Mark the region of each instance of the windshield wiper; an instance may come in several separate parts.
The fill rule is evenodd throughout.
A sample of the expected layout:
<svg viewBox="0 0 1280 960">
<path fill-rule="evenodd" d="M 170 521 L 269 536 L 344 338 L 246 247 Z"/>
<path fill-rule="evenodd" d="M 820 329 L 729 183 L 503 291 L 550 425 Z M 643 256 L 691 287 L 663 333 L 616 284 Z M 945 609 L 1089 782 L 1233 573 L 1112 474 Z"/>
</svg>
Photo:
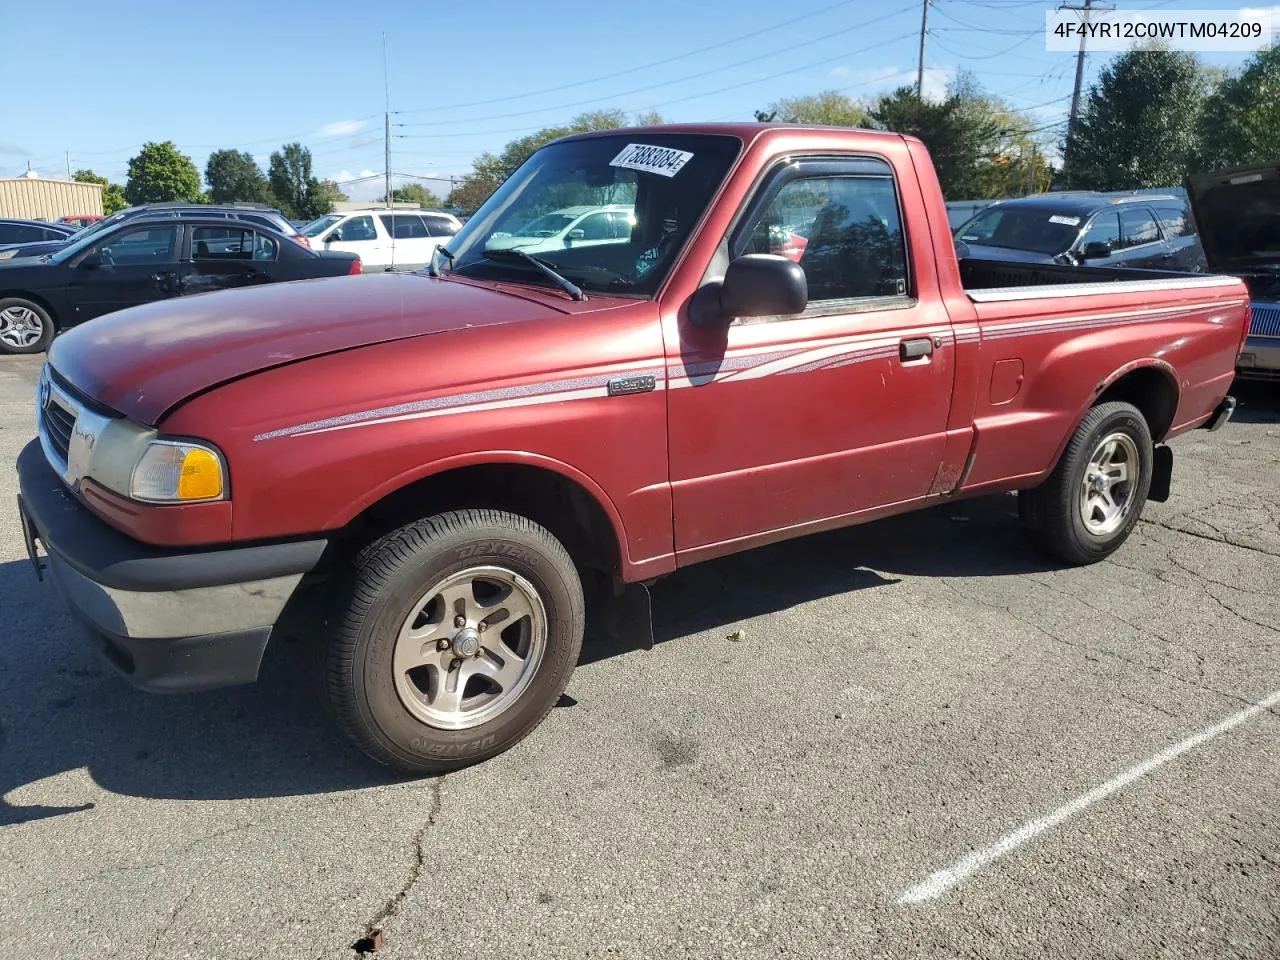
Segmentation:
<svg viewBox="0 0 1280 960">
<path fill-rule="evenodd" d="M 452 266 L 455 256 L 442 245 L 438 245 L 433 251 L 427 265 L 427 271 L 430 276 L 439 278 L 441 275 L 439 269 L 435 266 L 436 253 L 443 255 Z"/>
<path fill-rule="evenodd" d="M 524 251 L 517 248 L 486 250 L 483 255 L 488 259 L 519 259 L 532 265 L 577 301 L 583 301 L 587 299 L 586 294 L 574 283 L 559 273 L 547 262 Z"/>
</svg>

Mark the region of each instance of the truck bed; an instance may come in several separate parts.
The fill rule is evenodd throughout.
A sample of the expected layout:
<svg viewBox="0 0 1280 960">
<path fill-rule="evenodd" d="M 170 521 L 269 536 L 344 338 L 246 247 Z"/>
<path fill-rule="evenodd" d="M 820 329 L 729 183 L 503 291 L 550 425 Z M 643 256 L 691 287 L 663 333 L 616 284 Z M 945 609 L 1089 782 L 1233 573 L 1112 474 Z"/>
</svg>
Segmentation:
<svg viewBox="0 0 1280 960">
<path fill-rule="evenodd" d="M 1201 276 L 1184 272 L 1115 267 L 1083 267 L 1053 264 L 1022 263 L 1006 261 L 960 258 L 959 263 L 962 285 L 968 291 L 1033 286 L 1051 286 L 1168 279 L 1185 279 Z"/>
</svg>

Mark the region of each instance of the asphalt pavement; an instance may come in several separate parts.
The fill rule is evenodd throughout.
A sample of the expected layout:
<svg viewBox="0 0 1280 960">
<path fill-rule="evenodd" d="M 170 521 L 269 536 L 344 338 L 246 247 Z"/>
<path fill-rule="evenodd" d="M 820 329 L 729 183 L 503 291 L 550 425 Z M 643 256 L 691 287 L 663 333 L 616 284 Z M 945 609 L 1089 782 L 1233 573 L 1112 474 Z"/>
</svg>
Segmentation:
<svg viewBox="0 0 1280 960">
<path fill-rule="evenodd" d="M 562 704 L 527 741 L 497 760 L 435 780 L 403 781 L 370 764 L 334 732 L 319 705 L 311 644 L 273 647 L 259 685 L 170 698 L 136 692 L 114 676 L 76 634 L 50 584 L 37 584 L 18 534 L 13 470 L 0 474 L 0 957 L 43 958 L 345 958 L 373 928 L 383 932 L 379 958 L 915 957 L 1274 958 L 1280 955 L 1280 783 L 1276 781 L 1280 648 L 1280 387 L 1243 387 L 1237 420 L 1220 432 L 1175 439 L 1174 489 L 1169 503 L 1150 505 L 1129 543 L 1105 564 L 1060 570 L 1022 542 L 1011 496 L 978 500 L 780 545 L 689 569 L 654 587 L 658 642 L 651 652 L 590 641 Z M 0 357 L 0 462 L 11 464 L 32 433 L 36 358 Z"/>
</svg>

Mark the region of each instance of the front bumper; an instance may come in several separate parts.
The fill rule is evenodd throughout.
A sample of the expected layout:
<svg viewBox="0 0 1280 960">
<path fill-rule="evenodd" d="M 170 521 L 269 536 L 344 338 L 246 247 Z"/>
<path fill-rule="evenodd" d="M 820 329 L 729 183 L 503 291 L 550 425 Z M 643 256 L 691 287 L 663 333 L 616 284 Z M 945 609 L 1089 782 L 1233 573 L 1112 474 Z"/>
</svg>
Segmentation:
<svg viewBox="0 0 1280 960">
<path fill-rule="evenodd" d="M 1274 337 L 1249 336 L 1237 360 L 1237 376 L 1246 379 L 1280 380 L 1280 338 Z"/>
<path fill-rule="evenodd" d="M 136 685 L 146 690 L 178 692 L 254 682 L 273 627 L 304 575 L 316 567 L 327 541 L 319 540 L 193 550 L 152 547 L 129 538 L 97 517 L 73 496 L 49 464 L 37 440 L 20 453 L 17 464 L 20 483 L 19 508 L 32 559 L 40 572 L 33 541 L 41 541 L 48 556 L 47 570 L 75 616 L 110 663 Z"/>
</svg>

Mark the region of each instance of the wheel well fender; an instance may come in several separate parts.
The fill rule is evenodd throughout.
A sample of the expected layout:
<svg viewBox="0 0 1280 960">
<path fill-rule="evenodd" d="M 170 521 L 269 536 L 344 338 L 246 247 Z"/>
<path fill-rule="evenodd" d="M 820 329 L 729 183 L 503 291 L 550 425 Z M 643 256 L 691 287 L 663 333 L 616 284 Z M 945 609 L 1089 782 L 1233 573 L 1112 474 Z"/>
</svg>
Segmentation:
<svg viewBox="0 0 1280 960">
<path fill-rule="evenodd" d="M 43 308 L 50 317 L 56 329 L 60 323 L 57 313 L 48 300 L 42 296 L 25 290 L 0 290 L 0 301 L 11 298 L 21 298 L 37 304 Z"/>
<path fill-rule="evenodd" d="M 361 539 L 378 536 L 425 514 L 466 507 L 484 507 L 507 510 L 525 516 L 545 527 L 562 542 L 580 566 L 612 573 L 620 573 L 626 554 L 626 530 L 616 506 L 600 486 L 587 475 L 565 463 L 541 455 L 515 451 L 492 451 L 439 460 L 392 478 L 335 518 L 329 527 L 340 528 Z"/>
</svg>

